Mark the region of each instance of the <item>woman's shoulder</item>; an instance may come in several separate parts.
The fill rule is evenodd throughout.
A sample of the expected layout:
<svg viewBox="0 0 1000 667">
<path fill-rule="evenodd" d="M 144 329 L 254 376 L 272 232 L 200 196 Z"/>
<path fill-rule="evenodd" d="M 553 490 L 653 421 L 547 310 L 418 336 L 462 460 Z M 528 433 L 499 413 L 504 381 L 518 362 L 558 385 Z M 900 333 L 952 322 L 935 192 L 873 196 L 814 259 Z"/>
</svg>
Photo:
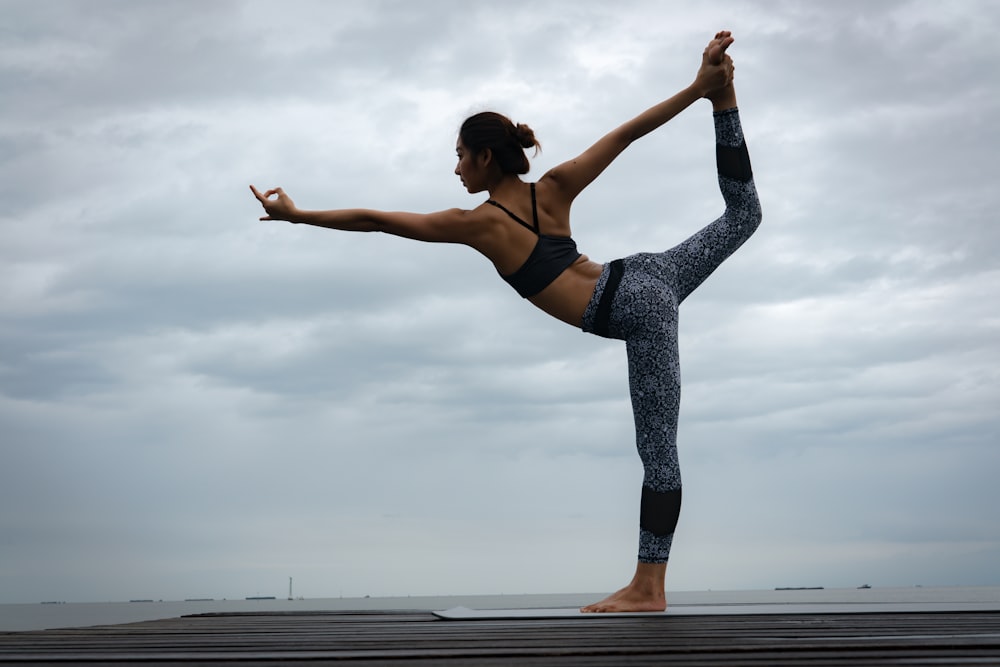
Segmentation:
<svg viewBox="0 0 1000 667">
<path fill-rule="evenodd" d="M 498 244 L 505 243 L 509 237 L 505 219 L 506 215 L 495 205 L 490 203 L 491 199 L 487 199 L 471 208 L 462 209 L 462 216 L 464 220 L 464 224 L 472 235 L 476 238 L 481 250 L 485 248 L 494 247 Z"/>
<path fill-rule="evenodd" d="M 542 220 L 542 226 L 545 227 L 545 217 L 558 228 L 565 228 L 567 234 L 569 227 L 569 214 L 573 199 L 567 196 L 558 179 L 559 175 L 556 167 L 543 174 L 536 182 L 536 196 Z"/>
</svg>

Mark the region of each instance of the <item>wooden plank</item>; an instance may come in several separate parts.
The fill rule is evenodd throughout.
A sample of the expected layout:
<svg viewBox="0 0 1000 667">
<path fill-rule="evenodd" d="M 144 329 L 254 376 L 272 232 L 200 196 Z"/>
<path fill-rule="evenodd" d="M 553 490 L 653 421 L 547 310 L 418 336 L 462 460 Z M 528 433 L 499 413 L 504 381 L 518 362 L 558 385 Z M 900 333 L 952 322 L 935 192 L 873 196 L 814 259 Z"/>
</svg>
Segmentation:
<svg viewBox="0 0 1000 667">
<path fill-rule="evenodd" d="M 1000 664 L 1000 611 L 947 613 L 798 614 L 632 617 L 603 617 L 581 622 L 575 619 L 439 621 L 430 612 L 348 612 L 213 614 L 113 626 L 0 634 L 0 665 L 135 664 L 154 661 L 162 665 L 233 662 L 255 666 L 293 661 L 298 664 L 435 665 L 582 665 L 661 664 L 668 659 L 671 665 L 883 665 L 905 663 Z"/>
</svg>

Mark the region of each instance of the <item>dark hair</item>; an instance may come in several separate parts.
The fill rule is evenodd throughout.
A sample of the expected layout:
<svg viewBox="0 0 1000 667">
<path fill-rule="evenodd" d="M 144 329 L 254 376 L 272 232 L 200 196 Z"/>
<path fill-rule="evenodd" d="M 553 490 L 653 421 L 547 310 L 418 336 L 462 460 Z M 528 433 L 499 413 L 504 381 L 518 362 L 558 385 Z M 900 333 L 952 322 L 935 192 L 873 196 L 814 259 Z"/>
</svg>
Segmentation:
<svg viewBox="0 0 1000 667">
<path fill-rule="evenodd" d="M 485 149 L 489 148 L 503 173 L 526 174 L 531 167 L 523 149 L 533 148 L 536 155 L 541 146 L 530 127 L 524 124 L 515 124 L 504 115 L 489 111 L 475 114 L 464 121 L 459 132 L 459 136 L 463 144 L 474 153 L 478 153 Z"/>
</svg>

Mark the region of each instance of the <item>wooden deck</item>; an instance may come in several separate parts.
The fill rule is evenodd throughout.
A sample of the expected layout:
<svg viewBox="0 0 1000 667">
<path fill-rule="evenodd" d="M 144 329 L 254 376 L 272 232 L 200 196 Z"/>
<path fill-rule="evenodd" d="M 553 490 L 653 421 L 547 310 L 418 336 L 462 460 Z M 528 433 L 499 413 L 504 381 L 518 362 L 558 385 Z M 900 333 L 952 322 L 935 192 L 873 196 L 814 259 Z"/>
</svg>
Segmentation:
<svg viewBox="0 0 1000 667">
<path fill-rule="evenodd" d="M 291 664 L 492 666 L 615 665 L 888 665 L 1000 665 L 1000 611 L 816 614 L 729 615 L 567 619 L 443 621 L 426 612 L 401 611 L 397 612 L 311 612 L 210 614 L 113 626 L 7 633 L 0 633 L 0 665 L 110 664 L 116 665 L 154 662 L 159 665 L 234 663 L 245 665 Z"/>
</svg>

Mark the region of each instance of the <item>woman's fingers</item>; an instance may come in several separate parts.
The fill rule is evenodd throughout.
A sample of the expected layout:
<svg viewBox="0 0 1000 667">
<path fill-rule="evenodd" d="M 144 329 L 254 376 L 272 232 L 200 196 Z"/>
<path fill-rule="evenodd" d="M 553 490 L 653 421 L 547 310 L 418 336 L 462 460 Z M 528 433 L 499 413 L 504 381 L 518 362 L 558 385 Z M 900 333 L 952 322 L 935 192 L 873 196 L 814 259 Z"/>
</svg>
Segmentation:
<svg viewBox="0 0 1000 667">
<path fill-rule="evenodd" d="M 726 49 L 735 41 L 731 37 L 720 41 L 713 42 L 707 49 L 708 62 L 711 64 L 716 65 L 720 64 L 725 56 Z"/>
<path fill-rule="evenodd" d="M 273 195 L 277 195 L 280 197 L 285 195 L 284 191 L 280 187 L 267 190 L 266 192 L 262 193 L 253 185 L 250 185 L 250 189 L 258 200 L 263 203 L 270 199 Z"/>
<path fill-rule="evenodd" d="M 251 183 L 250 189 L 259 202 L 264 206 L 266 213 L 269 205 L 270 204 L 276 203 L 270 199 L 270 197 L 276 194 L 280 197 L 284 194 L 282 188 L 274 188 L 262 193 L 253 185 Z M 260 221 L 269 221 L 275 219 L 269 214 L 259 218 Z"/>
<path fill-rule="evenodd" d="M 715 65 L 721 64 L 726 50 L 735 41 L 730 31 L 719 31 L 709 43 L 705 50 L 705 56 L 708 63 Z"/>
</svg>

